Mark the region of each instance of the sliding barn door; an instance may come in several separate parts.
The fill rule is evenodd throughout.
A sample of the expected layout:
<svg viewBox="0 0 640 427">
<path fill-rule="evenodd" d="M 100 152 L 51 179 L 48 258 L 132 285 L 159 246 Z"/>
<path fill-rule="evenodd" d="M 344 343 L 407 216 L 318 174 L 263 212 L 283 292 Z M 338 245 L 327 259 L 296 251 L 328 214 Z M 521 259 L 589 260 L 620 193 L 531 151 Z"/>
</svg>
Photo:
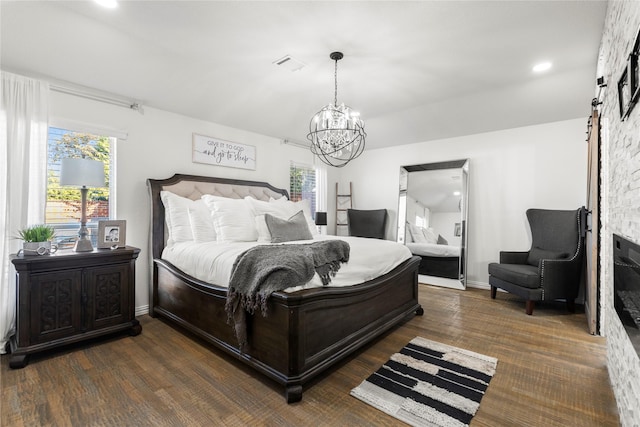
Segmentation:
<svg viewBox="0 0 640 427">
<path fill-rule="evenodd" d="M 586 256 L 587 261 L 585 301 L 585 311 L 588 323 L 589 332 L 594 335 L 599 333 L 599 326 L 598 322 L 599 314 L 599 243 L 600 218 L 599 211 L 600 193 L 599 195 L 600 181 L 600 126 L 598 112 L 594 107 L 590 120 L 589 135 L 587 140 L 588 144 L 587 209 Z"/>
</svg>

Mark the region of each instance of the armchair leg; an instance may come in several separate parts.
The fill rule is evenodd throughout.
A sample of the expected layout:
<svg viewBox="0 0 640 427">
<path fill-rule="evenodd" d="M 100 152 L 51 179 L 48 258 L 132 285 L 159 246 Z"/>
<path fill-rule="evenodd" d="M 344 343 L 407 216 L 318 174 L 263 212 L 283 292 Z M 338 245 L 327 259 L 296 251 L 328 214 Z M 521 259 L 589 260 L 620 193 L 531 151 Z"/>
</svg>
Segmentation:
<svg viewBox="0 0 640 427">
<path fill-rule="evenodd" d="M 567 299 L 566 302 L 567 308 L 570 313 L 575 313 L 576 311 L 575 300 L 571 299 Z"/>
<path fill-rule="evenodd" d="M 528 315 L 532 315 L 535 304 L 535 302 L 531 300 L 527 300 L 526 303 L 526 314 Z"/>
<path fill-rule="evenodd" d="M 491 286 L 491 299 L 495 299 L 496 298 L 497 288 L 493 286 Z"/>
</svg>

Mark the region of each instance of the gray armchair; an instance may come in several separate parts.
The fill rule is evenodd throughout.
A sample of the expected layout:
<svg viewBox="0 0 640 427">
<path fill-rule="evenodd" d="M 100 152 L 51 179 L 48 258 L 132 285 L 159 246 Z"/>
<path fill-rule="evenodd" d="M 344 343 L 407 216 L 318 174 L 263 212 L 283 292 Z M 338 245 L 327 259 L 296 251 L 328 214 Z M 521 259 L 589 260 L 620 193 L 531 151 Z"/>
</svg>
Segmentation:
<svg viewBox="0 0 640 427">
<path fill-rule="evenodd" d="M 387 213 L 386 209 L 368 210 L 347 209 L 349 236 L 385 239 Z"/>
<path fill-rule="evenodd" d="M 500 252 L 500 263 L 490 263 L 488 267 L 491 290 L 491 298 L 495 300 L 497 287 L 526 299 L 526 313 L 531 316 L 536 301 L 566 300 L 569 311 L 575 311 L 574 301 L 578 294 L 583 264 L 584 244 L 583 239 L 584 207 L 574 211 L 556 210 L 530 209 L 526 212 L 532 235 L 532 246 L 528 252 Z"/>
</svg>

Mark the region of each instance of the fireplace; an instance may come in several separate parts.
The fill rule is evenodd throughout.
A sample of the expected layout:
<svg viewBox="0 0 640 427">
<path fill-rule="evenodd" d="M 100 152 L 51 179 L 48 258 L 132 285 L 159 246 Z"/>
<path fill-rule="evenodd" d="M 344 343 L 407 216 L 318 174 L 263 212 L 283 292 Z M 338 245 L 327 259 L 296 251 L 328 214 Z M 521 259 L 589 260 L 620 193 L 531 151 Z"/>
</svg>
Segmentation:
<svg viewBox="0 0 640 427">
<path fill-rule="evenodd" d="M 614 234 L 613 239 L 614 283 L 614 303 L 615 309 L 636 351 L 640 356 L 640 245 Z"/>
</svg>

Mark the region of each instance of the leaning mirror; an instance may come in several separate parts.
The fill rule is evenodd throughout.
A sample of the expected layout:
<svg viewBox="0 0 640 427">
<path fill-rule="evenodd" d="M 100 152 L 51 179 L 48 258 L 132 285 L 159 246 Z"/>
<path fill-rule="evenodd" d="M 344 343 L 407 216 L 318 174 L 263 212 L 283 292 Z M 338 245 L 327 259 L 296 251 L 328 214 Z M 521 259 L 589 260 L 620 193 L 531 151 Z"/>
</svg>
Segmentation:
<svg viewBox="0 0 640 427">
<path fill-rule="evenodd" d="M 469 168 L 469 159 L 405 166 L 400 167 L 400 185 L 397 240 L 407 246 L 413 254 L 422 257 L 419 272 L 419 282 L 423 283 L 460 289 L 466 289 L 466 264 Z"/>
</svg>

